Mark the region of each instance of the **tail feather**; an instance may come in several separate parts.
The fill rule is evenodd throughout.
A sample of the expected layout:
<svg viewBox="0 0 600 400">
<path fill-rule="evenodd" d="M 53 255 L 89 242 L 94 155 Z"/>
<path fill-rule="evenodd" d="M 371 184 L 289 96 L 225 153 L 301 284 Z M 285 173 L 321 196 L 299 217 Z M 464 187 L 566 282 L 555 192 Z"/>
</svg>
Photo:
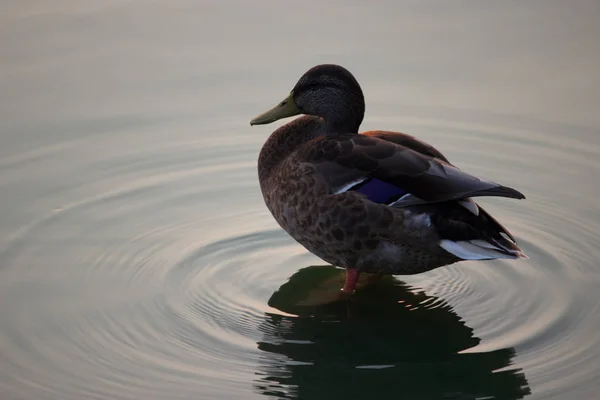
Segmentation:
<svg viewBox="0 0 600 400">
<path fill-rule="evenodd" d="M 492 216 L 484 209 L 481 207 L 479 207 L 480 212 L 484 217 L 493 222 L 496 226 L 496 228 L 500 235 L 505 239 L 506 239 L 514 244 L 516 244 L 516 240 L 510 232 Z"/>
<path fill-rule="evenodd" d="M 495 243 L 493 243 L 483 240 L 455 241 L 445 239 L 440 241 L 440 246 L 445 250 L 464 260 L 479 260 L 502 259 L 509 259 L 528 258 L 526 254 L 514 243 L 507 247 L 495 240 L 491 240 Z"/>
<path fill-rule="evenodd" d="M 466 205 L 462 201 L 461 206 L 465 208 L 475 215 L 476 219 L 472 215 L 468 218 L 473 223 L 472 227 L 478 226 L 474 231 L 466 230 L 467 234 L 461 235 L 456 231 L 453 238 L 449 235 L 440 241 L 440 246 L 450 253 L 464 260 L 514 259 L 522 258 L 526 259 L 529 258 L 517 244 L 515 239 L 507 229 L 503 226 L 484 209 L 478 206 L 472 200 L 468 199 L 472 204 Z M 476 215 L 471 209 L 473 205 L 477 206 L 478 212 Z M 448 234 L 451 232 L 443 232 Z"/>
</svg>

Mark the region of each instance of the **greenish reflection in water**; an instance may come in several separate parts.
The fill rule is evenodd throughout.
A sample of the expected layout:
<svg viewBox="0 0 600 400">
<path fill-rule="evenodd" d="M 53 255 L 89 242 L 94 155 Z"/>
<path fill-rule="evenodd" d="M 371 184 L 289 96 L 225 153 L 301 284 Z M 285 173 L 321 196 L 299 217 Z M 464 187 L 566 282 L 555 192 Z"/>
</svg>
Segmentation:
<svg viewBox="0 0 600 400">
<path fill-rule="evenodd" d="M 323 304 L 339 289 L 343 274 L 340 270 L 330 266 L 310 266 L 299 271 L 270 298 L 269 305 L 293 316 L 267 314 L 260 327 L 263 337 L 258 346 L 263 355 L 254 385 L 256 391 L 270 397 L 309 399 L 362 399 L 379 398 L 434 399 L 520 399 L 531 393 L 525 376 L 521 370 L 509 368 L 515 355 L 513 347 L 483 353 L 458 353 L 479 344 L 480 339 L 473 336 L 473 332 L 445 301 L 414 290 L 392 278 L 385 278 L 375 285 L 362 286 L 350 301 Z"/>
</svg>

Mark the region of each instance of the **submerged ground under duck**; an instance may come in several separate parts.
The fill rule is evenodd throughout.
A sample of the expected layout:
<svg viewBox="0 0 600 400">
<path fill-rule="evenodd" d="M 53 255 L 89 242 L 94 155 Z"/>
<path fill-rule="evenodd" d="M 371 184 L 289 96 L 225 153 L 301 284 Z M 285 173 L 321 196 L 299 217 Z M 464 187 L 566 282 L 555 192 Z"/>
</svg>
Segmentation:
<svg viewBox="0 0 600 400">
<path fill-rule="evenodd" d="M 329 263 L 346 269 L 346 278 L 342 293 L 353 293 L 361 272 L 398 275 L 418 274 L 463 260 L 517 259 L 526 257 L 511 234 L 471 198 L 483 196 L 495 196 L 523 199 L 524 195 L 515 189 L 472 176 L 451 164 L 442 153 L 427 143 L 403 133 L 386 131 L 359 132 L 365 110 L 365 101 L 360 85 L 351 73 L 342 66 L 327 64 L 313 67 L 302 76 L 286 99 L 270 110 L 254 118 L 250 125 L 268 124 L 286 117 L 304 114 L 275 130 L 262 147 L 258 161 L 259 182 L 266 205 L 281 227 L 308 250 Z"/>
</svg>

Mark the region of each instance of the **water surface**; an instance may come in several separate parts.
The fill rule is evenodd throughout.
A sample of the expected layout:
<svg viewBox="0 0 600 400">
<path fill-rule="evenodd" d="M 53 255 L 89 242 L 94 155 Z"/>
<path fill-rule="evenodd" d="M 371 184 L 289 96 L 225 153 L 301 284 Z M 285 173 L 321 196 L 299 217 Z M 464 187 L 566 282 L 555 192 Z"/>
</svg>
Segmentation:
<svg viewBox="0 0 600 400">
<path fill-rule="evenodd" d="M 0 392 L 2 399 L 184 399 L 337 398 L 404 397 L 414 399 L 593 399 L 600 391 L 600 306 L 597 233 L 600 229 L 600 120 L 599 29 L 600 6 L 594 1 L 422 2 L 354 2 L 203 1 L 58 1 L 51 2 L 9 1 L 0 6 L 0 290 Z M 367 97 L 367 114 L 362 129 L 399 129 L 434 144 L 462 169 L 522 190 L 528 200 L 483 199 L 479 202 L 515 234 L 530 260 L 462 263 L 417 276 L 388 278 L 375 286 L 361 288 L 351 302 L 317 307 L 310 301 L 339 287 L 343 275 L 307 252 L 281 231 L 264 206 L 257 182 L 256 161 L 261 145 L 276 125 L 250 128 L 249 119 L 283 98 L 306 69 L 321 62 L 340 62 L 356 75 Z"/>
</svg>

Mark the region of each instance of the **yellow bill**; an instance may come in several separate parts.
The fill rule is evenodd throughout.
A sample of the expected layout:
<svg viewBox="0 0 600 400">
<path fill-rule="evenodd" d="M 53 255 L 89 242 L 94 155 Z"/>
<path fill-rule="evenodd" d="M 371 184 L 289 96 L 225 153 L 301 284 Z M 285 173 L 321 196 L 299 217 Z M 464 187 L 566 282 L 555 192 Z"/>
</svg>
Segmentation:
<svg viewBox="0 0 600 400">
<path fill-rule="evenodd" d="M 250 125 L 268 124 L 278 120 L 284 118 L 300 114 L 300 110 L 297 108 L 293 99 L 293 91 L 289 96 L 273 108 L 257 116 L 250 121 Z"/>
</svg>

